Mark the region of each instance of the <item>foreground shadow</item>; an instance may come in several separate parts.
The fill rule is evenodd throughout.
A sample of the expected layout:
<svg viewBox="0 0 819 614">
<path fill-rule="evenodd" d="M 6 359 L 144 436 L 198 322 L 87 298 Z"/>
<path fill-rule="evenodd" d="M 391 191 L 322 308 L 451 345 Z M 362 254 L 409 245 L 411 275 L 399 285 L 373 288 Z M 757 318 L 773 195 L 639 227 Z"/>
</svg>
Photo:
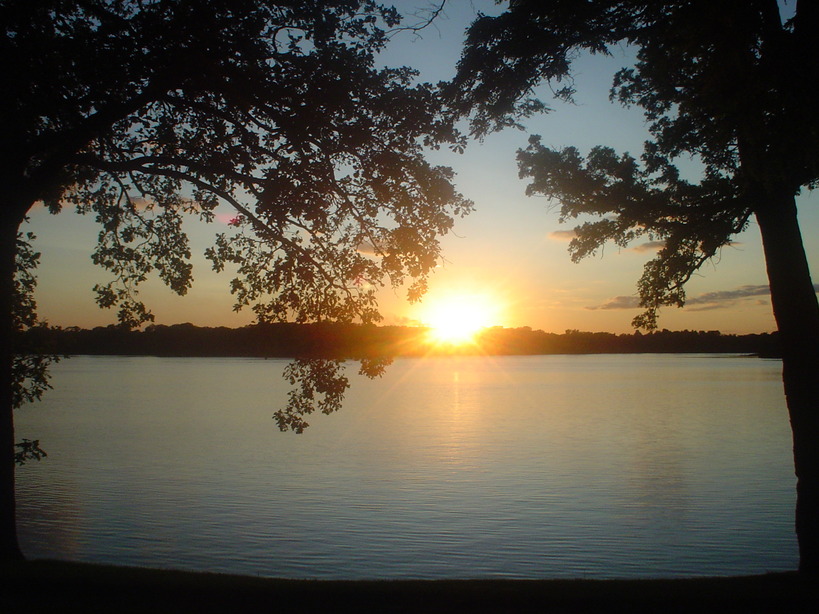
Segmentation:
<svg viewBox="0 0 819 614">
<path fill-rule="evenodd" d="M 741 612 L 814 612 L 819 602 L 819 583 L 814 575 L 791 573 L 769 574 L 757 576 L 663 580 L 479 580 L 335 581 L 285 580 L 45 561 L 1 565 L 0 581 L 11 588 L 0 599 L 6 611 L 27 611 L 209 612 L 267 611 L 284 612 Z"/>
</svg>

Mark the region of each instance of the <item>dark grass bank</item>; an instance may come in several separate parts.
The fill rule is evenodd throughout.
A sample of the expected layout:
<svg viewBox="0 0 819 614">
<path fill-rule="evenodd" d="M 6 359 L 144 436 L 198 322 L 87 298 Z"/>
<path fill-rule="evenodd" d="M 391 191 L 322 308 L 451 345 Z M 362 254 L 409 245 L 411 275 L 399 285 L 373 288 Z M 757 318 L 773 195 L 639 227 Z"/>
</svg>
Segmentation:
<svg viewBox="0 0 819 614">
<path fill-rule="evenodd" d="M 428 581 L 329 581 L 287 580 L 44 561 L 0 565 L 0 612 L 242 612 L 625 612 L 778 612 L 815 612 L 819 602 L 819 577 L 788 573 L 744 577 L 659 580 L 449 580 Z"/>
</svg>

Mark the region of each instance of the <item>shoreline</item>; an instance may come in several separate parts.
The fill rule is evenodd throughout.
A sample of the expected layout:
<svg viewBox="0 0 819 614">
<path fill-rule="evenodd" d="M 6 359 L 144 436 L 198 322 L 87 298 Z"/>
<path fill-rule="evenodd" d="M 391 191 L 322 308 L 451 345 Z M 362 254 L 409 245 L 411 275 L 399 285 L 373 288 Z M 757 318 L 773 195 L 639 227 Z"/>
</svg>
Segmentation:
<svg viewBox="0 0 819 614">
<path fill-rule="evenodd" d="M 485 579 L 465 580 L 362 580 L 352 581 L 294 580 L 41 560 L 0 564 L 0 578 L 5 586 L 0 602 L 5 611 L 45 611 L 184 612 L 237 612 L 241 611 L 308 612 L 702 612 L 813 612 L 819 603 L 819 577 L 791 572 L 751 576 L 621 580 L 506 580 Z"/>
<path fill-rule="evenodd" d="M 20 334 L 17 341 L 19 353 L 66 355 L 135 355 L 203 357 L 256 357 L 354 359 L 386 359 L 435 355 L 445 356 L 490 355 L 638 354 L 667 353 L 750 354 L 774 357 L 780 354 L 778 335 L 766 333 L 742 335 L 723 334 L 718 331 L 657 331 L 646 333 L 621 334 L 571 331 L 559 334 L 524 328 L 493 327 L 480 331 L 470 340 L 454 344 L 431 342 L 425 328 L 331 323 L 296 324 L 279 323 L 253 325 L 235 329 L 200 327 L 189 324 L 167 326 L 153 325 L 141 330 L 128 330 L 118 326 L 100 327 L 92 329 L 34 327 Z"/>
</svg>

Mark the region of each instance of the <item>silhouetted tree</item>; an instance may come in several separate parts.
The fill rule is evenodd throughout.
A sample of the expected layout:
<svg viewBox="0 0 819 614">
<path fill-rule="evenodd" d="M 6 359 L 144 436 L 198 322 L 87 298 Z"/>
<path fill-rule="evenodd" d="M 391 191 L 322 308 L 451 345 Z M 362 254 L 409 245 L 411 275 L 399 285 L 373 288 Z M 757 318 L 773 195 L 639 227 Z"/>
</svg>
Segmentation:
<svg viewBox="0 0 819 614">
<path fill-rule="evenodd" d="M 424 147 L 461 146 L 461 138 L 440 115 L 437 89 L 415 83 L 411 69 L 375 69 L 374 58 L 400 17 L 371 0 L 80 0 L 0 0 L 0 68 L 3 164 L 4 214 L 0 222 L 0 362 L 0 559 L 20 557 L 15 531 L 13 406 L 17 403 L 11 332 L 33 325 L 15 310 L 24 276 L 17 261 L 27 238 L 17 235 L 29 210 L 40 201 L 54 214 L 67 205 L 94 216 L 102 227 L 92 260 L 112 273 L 115 281 L 95 287 L 100 306 L 118 308 L 120 322 L 131 327 L 153 319 L 137 295 L 137 287 L 152 271 L 180 295 L 192 284 L 189 245 L 181 223 L 186 214 L 210 222 L 220 202 L 236 210 L 228 232 L 221 233 L 207 254 L 216 270 L 236 266 L 237 274 L 231 285 L 237 308 L 251 307 L 259 321 L 379 320 L 374 290 L 388 283 L 398 286 L 410 280 L 409 299 L 418 298 L 439 255 L 439 237 L 472 206 L 453 189 L 451 170 L 426 163 Z M 334 363 L 296 364 L 287 375 L 295 382 L 306 375 L 278 423 L 302 428 L 304 412 L 334 408 L 347 383 Z"/>
<path fill-rule="evenodd" d="M 635 326 L 653 330 L 661 306 L 685 304 L 684 285 L 693 273 L 755 218 L 761 231 L 774 311 L 783 351 L 783 378 L 793 432 L 798 497 L 796 518 L 801 570 L 819 570 L 819 311 L 797 220 L 795 197 L 801 189 L 816 187 L 819 176 L 819 120 L 815 96 L 807 85 L 819 79 L 819 3 L 797 0 L 793 17 L 785 20 L 777 0 L 686 0 L 655 2 L 630 0 L 554 1 L 512 0 L 508 9 L 497 17 L 480 16 L 471 26 L 454 89 L 454 106 L 461 114 L 471 114 L 473 132 L 479 135 L 512 124 L 546 106 L 533 97 L 533 87 L 548 81 L 559 98 L 572 100 L 571 63 L 580 51 L 603 53 L 624 43 L 636 51 L 636 63 L 615 74 L 611 99 L 643 108 L 652 137 L 639 160 L 606 147 L 594 147 L 585 158 L 576 148 L 549 149 L 534 135 L 519 156 L 520 174 L 531 179 L 527 194 L 549 196 L 560 202 L 561 221 L 579 220 L 570 249 L 574 261 L 593 253 L 609 240 L 623 246 L 641 236 L 665 243 L 655 258 L 647 263 L 638 287 L 643 313 L 634 319 Z M 674 161 L 692 156 L 703 165 L 698 183 L 684 178 Z"/>
</svg>

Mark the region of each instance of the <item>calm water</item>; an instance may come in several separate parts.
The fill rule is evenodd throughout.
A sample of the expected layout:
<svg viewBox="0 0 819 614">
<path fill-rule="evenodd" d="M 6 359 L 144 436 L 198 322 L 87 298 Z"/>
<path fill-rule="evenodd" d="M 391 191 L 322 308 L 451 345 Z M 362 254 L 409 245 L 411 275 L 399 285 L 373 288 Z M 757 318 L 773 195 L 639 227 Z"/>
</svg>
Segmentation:
<svg viewBox="0 0 819 614">
<path fill-rule="evenodd" d="M 313 416 L 306 434 L 279 433 L 271 416 L 287 398 L 281 371 L 287 361 L 247 359 L 175 359 L 144 357 L 75 357 L 54 367 L 54 389 L 42 403 L 17 411 L 18 437 L 39 438 L 49 457 L 18 469 L 19 519 L 22 546 L 27 556 L 296 578 L 651 577 L 758 573 L 796 568 L 797 550 L 793 532 L 794 492 L 790 436 L 778 362 L 739 357 L 688 355 L 601 355 L 398 360 L 379 381 L 355 378 L 341 413 Z"/>
</svg>

